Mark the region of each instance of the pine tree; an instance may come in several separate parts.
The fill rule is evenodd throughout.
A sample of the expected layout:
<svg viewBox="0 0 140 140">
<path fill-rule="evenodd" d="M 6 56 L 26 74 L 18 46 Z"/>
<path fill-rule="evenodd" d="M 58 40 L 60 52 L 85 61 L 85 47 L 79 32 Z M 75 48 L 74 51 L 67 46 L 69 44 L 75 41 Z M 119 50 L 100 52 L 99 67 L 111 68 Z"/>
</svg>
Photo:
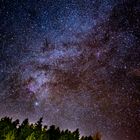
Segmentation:
<svg viewBox="0 0 140 140">
<path fill-rule="evenodd" d="M 9 133 L 5 136 L 5 140 L 15 140 L 15 135 L 14 131 L 12 131 L 8 132 Z"/>
</svg>

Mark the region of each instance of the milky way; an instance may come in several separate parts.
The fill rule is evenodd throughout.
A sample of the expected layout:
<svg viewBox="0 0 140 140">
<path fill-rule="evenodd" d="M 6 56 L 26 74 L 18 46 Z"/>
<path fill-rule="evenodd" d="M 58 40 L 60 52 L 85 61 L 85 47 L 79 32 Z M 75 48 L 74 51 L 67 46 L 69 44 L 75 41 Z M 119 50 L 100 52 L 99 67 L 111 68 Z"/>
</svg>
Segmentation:
<svg viewBox="0 0 140 140">
<path fill-rule="evenodd" d="M 48 125 L 55 124 L 61 128 L 74 130 L 78 127 L 83 135 L 92 135 L 97 131 L 101 132 L 104 140 L 138 140 L 140 136 L 140 46 L 140 3 L 136 0 L 76 0 L 72 0 L 68 1 L 64 0 L 59 1 L 45 0 L 27 0 L 23 1 L 13 0 L 2 0 L 0 5 L 0 107 L 0 117 L 7 115 L 22 120 L 28 117 L 31 122 L 36 120 L 43 116 L 44 120 Z"/>
</svg>

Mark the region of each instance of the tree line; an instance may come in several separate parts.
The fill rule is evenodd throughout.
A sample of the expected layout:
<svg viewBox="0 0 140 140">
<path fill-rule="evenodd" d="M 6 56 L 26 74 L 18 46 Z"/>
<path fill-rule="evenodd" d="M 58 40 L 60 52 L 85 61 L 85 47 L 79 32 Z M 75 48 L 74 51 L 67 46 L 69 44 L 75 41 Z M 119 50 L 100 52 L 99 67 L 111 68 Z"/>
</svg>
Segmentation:
<svg viewBox="0 0 140 140">
<path fill-rule="evenodd" d="M 101 140 L 101 136 L 100 133 L 97 133 L 93 136 L 84 136 L 80 137 L 79 129 L 74 130 L 76 131 L 71 132 L 71 131 L 67 129 L 68 130 L 60 130 L 60 128 L 53 125 L 49 127 L 45 125 L 42 124 L 42 119 L 44 118 L 40 118 L 37 122 L 33 124 L 33 123 L 30 124 L 28 119 L 26 119 L 21 123 L 20 124 L 18 119 L 14 121 L 13 122 L 12 118 L 6 117 L 3 118 L 1 118 L 0 123 L 0 140 Z"/>
</svg>

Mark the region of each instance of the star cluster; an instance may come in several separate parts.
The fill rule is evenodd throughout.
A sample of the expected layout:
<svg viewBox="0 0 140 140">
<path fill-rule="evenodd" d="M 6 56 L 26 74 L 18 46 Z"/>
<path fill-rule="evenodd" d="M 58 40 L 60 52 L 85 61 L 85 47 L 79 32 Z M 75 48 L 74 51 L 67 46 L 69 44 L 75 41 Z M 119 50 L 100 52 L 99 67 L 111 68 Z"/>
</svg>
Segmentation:
<svg viewBox="0 0 140 140">
<path fill-rule="evenodd" d="M 11 1 L 7 0 L 2 0 L 0 10 L 0 98 L 0 116 L 8 115 L 17 118 L 24 119 L 28 117 L 31 121 L 35 121 L 39 118 L 43 116 L 44 122 L 49 125 L 54 124 L 64 129 L 68 128 L 73 130 L 79 128 L 82 134 L 91 135 L 97 131 L 101 132 L 104 140 L 138 140 L 140 132 L 140 68 L 140 30 L 139 26 L 140 22 L 139 16 L 140 12 L 140 3 L 136 0 L 120 0 L 72 0 L 68 1 L 64 0 L 59 1 L 45 0 L 29 0 L 21 1 L 15 0 Z"/>
</svg>

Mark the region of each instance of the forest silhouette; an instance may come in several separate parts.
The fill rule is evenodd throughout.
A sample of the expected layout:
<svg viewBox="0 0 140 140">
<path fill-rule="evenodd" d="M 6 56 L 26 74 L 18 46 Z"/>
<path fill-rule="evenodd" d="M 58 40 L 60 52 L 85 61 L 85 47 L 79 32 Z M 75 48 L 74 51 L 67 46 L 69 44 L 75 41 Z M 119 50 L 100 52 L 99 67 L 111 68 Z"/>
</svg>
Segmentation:
<svg viewBox="0 0 140 140">
<path fill-rule="evenodd" d="M 12 118 L 6 117 L 3 118 L 1 118 L 0 123 L 0 140 L 101 140 L 101 136 L 99 132 L 98 132 L 92 136 L 80 136 L 79 129 L 74 130 L 76 131 L 71 132 L 71 131 L 67 129 L 68 130 L 60 130 L 60 128 L 55 126 L 56 125 L 51 125 L 49 128 L 47 125 L 43 125 L 42 122 L 43 118 L 41 118 L 35 123 L 29 123 L 29 120 L 27 119 L 25 119 L 21 124 L 18 119 L 13 121 Z"/>
</svg>

